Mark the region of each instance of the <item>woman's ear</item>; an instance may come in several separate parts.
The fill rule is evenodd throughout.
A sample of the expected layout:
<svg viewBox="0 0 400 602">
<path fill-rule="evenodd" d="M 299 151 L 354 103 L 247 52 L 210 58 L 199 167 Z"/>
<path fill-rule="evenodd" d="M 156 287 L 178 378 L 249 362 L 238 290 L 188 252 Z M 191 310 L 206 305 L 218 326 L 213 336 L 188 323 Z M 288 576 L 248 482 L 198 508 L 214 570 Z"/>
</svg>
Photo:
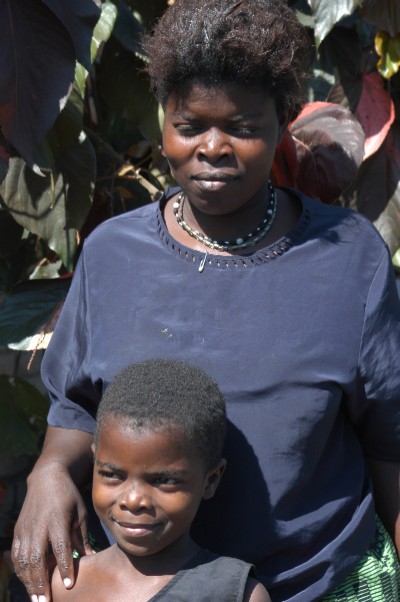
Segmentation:
<svg viewBox="0 0 400 602">
<path fill-rule="evenodd" d="M 225 458 L 221 458 L 217 465 L 213 468 L 207 472 L 204 484 L 203 494 L 202 498 L 206 500 L 212 498 L 216 491 L 225 470 L 227 462 Z"/>
<path fill-rule="evenodd" d="M 93 454 L 93 459 L 94 459 L 96 451 L 96 447 L 95 443 L 92 443 L 91 446 L 91 450 Z"/>
</svg>

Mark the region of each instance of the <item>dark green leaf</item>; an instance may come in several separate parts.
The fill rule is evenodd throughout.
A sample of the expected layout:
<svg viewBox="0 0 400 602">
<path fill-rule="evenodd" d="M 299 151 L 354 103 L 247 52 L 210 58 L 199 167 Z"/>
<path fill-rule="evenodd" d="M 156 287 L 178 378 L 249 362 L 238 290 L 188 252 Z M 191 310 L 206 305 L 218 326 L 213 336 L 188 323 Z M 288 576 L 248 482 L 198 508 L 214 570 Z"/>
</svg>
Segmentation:
<svg viewBox="0 0 400 602">
<path fill-rule="evenodd" d="M 93 0 L 68 0 L 67 2 L 58 0 L 42 0 L 58 18 L 60 22 L 68 32 L 72 40 L 75 51 L 76 59 L 90 71 L 91 65 L 90 49 L 93 31 L 100 15 L 100 9 Z"/>
<path fill-rule="evenodd" d="M 367 21 L 371 23 L 379 29 L 388 32 L 391 36 L 395 36 L 398 33 L 400 33 L 400 5 L 399 0 L 364 0 L 362 6 L 362 14 Z"/>
<path fill-rule="evenodd" d="M 141 61 L 114 40 L 110 39 L 104 50 L 99 72 L 99 87 L 101 95 L 109 108 L 137 125 L 141 119 L 143 112 L 153 100 L 151 95 L 147 78 L 140 72 L 143 66 Z"/>
<path fill-rule="evenodd" d="M 118 14 L 113 31 L 113 35 L 125 49 L 144 59 L 145 57 L 143 50 L 140 43 L 140 38 L 144 31 L 143 27 L 136 17 L 132 13 L 128 8 L 124 2 L 120 0 L 117 5 L 118 7 Z"/>
<path fill-rule="evenodd" d="M 71 38 L 66 29 L 52 11 L 42 2 L 35 0 L 0 0 L 0 124 L 7 140 L 13 145 L 29 164 L 33 164 L 33 148 L 42 139 L 60 111 L 60 106 L 67 96 L 74 77 L 75 63 L 75 53 Z"/>
<path fill-rule="evenodd" d="M 38 454 L 38 439 L 44 430 L 48 404 L 45 398 L 31 385 L 21 379 L 0 374 L 0 421 L 2 432 L 0 439 L 0 458 L 5 456 L 34 455 Z"/>
<path fill-rule="evenodd" d="M 96 161 L 93 148 L 89 140 L 85 139 L 72 144 L 58 159 L 55 172 L 47 173 L 44 178 L 36 174 L 19 158 L 13 158 L 10 163 L 10 168 L 6 178 L 0 186 L 0 192 L 7 207 L 17 222 L 46 241 L 51 249 L 61 257 L 68 270 L 72 268 L 72 259 L 76 246 L 76 232 L 83 224 L 88 214 L 91 205 L 96 169 Z"/>
<path fill-rule="evenodd" d="M 58 279 L 56 280 L 35 280 L 16 287 L 14 291 L 5 295 L 3 303 L 0 308 L 0 346 L 6 346 L 18 343 L 27 337 L 39 334 L 52 315 L 58 305 L 65 297 L 70 284 L 70 279 Z"/>
<path fill-rule="evenodd" d="M 338 22 L 344 17 L 352 14 L 361 3 L 362 0 L 335 0 L 334 2 L 331 0 L 307 0 L 310 6 L 315 20 L 315 37 L 317 45 L 319 45 Z"/>
<path fill-rule="evenodd" d="M 0 208 L 0 258 L 5 259 L 15 254 L 21 245 L 21 240 L 23 232 L 23 227 L 18 224 L 13 218 L 8 211 Z"/>
</svg>

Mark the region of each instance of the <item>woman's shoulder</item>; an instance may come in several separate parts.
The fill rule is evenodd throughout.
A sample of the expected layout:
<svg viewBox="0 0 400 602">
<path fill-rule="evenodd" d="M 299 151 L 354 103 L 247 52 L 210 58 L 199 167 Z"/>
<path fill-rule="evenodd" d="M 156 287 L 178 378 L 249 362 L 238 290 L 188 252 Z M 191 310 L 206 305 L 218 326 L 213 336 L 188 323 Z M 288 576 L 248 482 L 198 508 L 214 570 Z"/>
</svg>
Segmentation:
<svg viewBox="0 0 400 602">
<path fill-rule="evenodd" d="M 359 248 L 366 246 L 381 254 L 385 252 L 385 243 L 380 234 L 372 222 L 365 216 L 359 212 L 347 207 L 339 205 L 328 204 L 316 199 L 311 198 L 298 191 L 291 191 L 301 202 L 303 208 L 302 217 L 306 225 L 305 232 L 306 237 L 314 238 L 318 237 L 334 243 L 345 242 L 351 245 L 355 245 Z"/>
</svg>

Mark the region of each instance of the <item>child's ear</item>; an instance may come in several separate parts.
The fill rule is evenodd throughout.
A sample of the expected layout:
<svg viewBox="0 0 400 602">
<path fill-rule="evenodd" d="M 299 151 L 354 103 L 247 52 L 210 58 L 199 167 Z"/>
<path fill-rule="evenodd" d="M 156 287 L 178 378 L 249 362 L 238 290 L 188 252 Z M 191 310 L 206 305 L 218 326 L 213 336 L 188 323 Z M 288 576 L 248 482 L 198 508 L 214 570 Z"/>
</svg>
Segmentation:
<svg viewBox="0 0 400 602">
<path fill-rule="evenodd" d="M 94 459 L 96 451 L 96 447 L 95 443 L 92 443 L 91 446 L 91 450 L 93 454 L 93 459 Z"/>
<path fill-rule="evenodd" d="M 221 458 L 217 465 L 213 469 L 209 470 L 206 476 L 203 493 L 203 499 L 209 499 L 213 497 L 219 484 L 225 470 L 227 462 L 225 458 Z"/>
</svg>

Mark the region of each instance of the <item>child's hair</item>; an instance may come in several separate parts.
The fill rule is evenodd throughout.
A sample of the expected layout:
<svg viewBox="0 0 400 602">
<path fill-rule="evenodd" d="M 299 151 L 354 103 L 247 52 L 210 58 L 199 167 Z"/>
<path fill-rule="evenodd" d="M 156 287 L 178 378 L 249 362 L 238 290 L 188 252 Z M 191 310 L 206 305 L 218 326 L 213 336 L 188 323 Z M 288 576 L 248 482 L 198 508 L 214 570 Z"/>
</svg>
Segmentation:
<svg viewBox="0 0 400 602">
<path fill-rule="evenodd" d="M 135 430 L 157 430 L 161 428 L 178 428 L 197 449 L 207 469 L 214 467 L 220 461 L 226 430 L 226 412 L 224 399 L 215 381 L 200 369 L 180 361 L 154 359 L 130 365 L 121 371 L 107 388 L 98 407 L 95 440 L 97 444 L 103 423 L 110 416 L 121 417 L 128 426 Z"/>
<path fill-rule="evenodd" d="M 156 25 L 151 35 L 144 36 L 143 45 L 150 61 L 147 68 L 153 92 L 164 107 L 170 95 L 182 95 L 186 83 L 196 81 L 217 86 L 225 82 L 235 82 L 265 90 L 275 101 L 279 116 L 286 110 L 290 118 L 294 118 L 300 110 L 303 100 L 302 89 L 306 64 L 309 58 L 309 42 L 307 34 L 294 13 L 282 0 L 177 0 L 165 12 Z"/>
</svg>

